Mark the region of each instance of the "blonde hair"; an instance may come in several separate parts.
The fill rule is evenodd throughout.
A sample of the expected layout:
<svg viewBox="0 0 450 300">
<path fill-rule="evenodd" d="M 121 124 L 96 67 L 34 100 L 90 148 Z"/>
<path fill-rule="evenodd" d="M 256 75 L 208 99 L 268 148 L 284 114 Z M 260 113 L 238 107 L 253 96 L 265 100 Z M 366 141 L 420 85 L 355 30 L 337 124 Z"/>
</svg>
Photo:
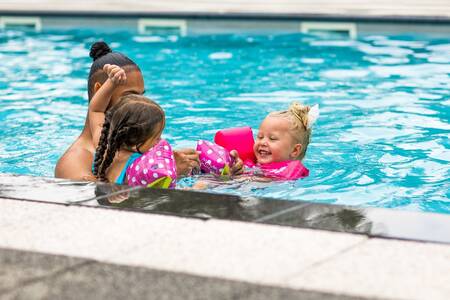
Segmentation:
<svg viewBox="0 0 450 300">
<path fill-rule="evenodd" d="M 294 138 L 296 142 L 302 145 L 301 151 L 299 155 L 296 159 L 299 160 L 303 160 L 308 146 L 309 145 L 312 131 L 311 126 L 311 121 L 309 117 L 310 106 L 303 105 L 294 101 L 289 107 L 288 110 L 283 111 L 279 111 L 273 112 L 268 115 L 270 117 L 280 117 L 285 118 L 289 120 L 291 124 L 291 133 Z"/>
</svg>

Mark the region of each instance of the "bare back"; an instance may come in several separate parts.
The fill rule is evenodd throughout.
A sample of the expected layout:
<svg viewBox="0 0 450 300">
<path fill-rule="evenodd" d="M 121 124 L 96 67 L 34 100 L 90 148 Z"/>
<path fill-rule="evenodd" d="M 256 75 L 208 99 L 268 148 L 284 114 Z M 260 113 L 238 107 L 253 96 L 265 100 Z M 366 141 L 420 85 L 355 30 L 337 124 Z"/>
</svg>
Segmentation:
<svg viewBox="0 0 450 300">
<path fill-rule="evenodd" d="M 89 126 L 85 126 L 81 134 L 75 141 L 66 151 L 58 161 L 55 167 L 55 177 L 69 179 L 95 181 L 96 179 L 92 173 L 92 164 L 95 151 Z"/>
</svg>

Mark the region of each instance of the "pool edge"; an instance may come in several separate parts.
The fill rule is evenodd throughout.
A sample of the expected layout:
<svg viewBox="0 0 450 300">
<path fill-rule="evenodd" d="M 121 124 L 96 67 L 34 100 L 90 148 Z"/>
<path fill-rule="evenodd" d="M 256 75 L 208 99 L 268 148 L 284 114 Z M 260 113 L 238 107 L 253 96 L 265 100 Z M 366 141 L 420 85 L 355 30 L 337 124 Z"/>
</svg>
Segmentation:
<svg viewBox="0 0 450 300">
<path fill-rule="evenodd" d="M 340 297 L 353 298 L 420 299 L 427 295 L 434 299 L 444 299 L 450 292 L 445 284 L 440 286 L 438 282 L 448 282 L 450 275 L 444 266 L 450 254 L 450 245 L 388 239 L 372 238 L 360 235 L 253 223 L 211 219 L 203 220 L 101 208 L 95 210 L 90 207 L 58 205 L 53 203 L 33 203 L 7 199 L 2 201 L 0 224 L 4 231 L 0 244 L 0 248 L 48 254 L 52 257 L 61 255 L 121 266 L 127 266 L 139 274 L 140 268 L 169 272 L 170 277 L 180 273 L 207 278 L 224 280 L 257 285 L 261 287 L 274 287 L 282 291 L 297 291 L 294 295 L 301 296 L 298 291 L 307 291 L 340 299 Z M 327 273 L 327 280 L 319 280 L 324 276 L 323 272 Z M 130 235 L 132 227 L 139 229 Z M 423 259 L 427 259 L 427 266 L 423 265 Z"/>
</svg>

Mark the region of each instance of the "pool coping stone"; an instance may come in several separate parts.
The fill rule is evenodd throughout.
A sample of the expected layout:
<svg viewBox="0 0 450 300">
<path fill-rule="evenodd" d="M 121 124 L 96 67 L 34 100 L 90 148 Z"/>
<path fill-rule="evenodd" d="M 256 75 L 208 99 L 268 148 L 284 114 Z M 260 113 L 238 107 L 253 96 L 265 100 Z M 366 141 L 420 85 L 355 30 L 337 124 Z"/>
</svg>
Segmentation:
<svg viewBox="0 0 450 300">
<path fill-rule="evenodd" d="M 259 286 L 278 288 L 275 294 L 293 291 L 305 291 L 333 296 L 390 299 L 423 299 L 423 295 L 432 295 L 434 299 L 447 299 L 450 292 L 444 283 L 450 281 L 450 275 L 445 264 L 450 258 L 450 245 L 388 239 L 372 238 L 362 235 L 235 221 L 211 219 L 203 220 L 96 207 L 0 199 L 2 206 L 0 213 L 0 225 L 2 229 L 1 248 L 68 257 L 120 266 L 128 266 L 130 271 L 139 273 L 143 270 L 155 270 L 177 274 L 187 274 L 191 276 L 237 282 L 258 286 L 254 292 L 260 292 Z M 61 279 L 60 283 L 41 274 L 41 278 L 24 291 L 47 291 L 54 281 L 57 286 L 68 284 L 71 280 Z M 71 274 L 62 276 L 83 281 L 84 275 Z M 16 296 L 21 294 L 16 290 L 12 295 Z"/>
<path fill-rule="evenodd" d="M 381 208 L 362 207 L 301 201 L 292 201 L 269 198 L 248 196 L 242 196 L 188 190 L 152 189 L 137 187 L 120 186 L 115 184 L 93 183 L 32 176 L 0 174 L 0 198 L 22 200 L 34 202 L 53 203 L 67 206 L 99 207 L 117 210 L 134 211 L 142 213 L 152 213 L 203 220 L 216 219 L 251 222 L 285 226 L 361 234 L 366 236 L 443 243 L 450 243 L 450 216 L 446 214 Z M 80 190 L 80 195 L 76 197 L 71 195 L 76 195 Z"/>
</svg>

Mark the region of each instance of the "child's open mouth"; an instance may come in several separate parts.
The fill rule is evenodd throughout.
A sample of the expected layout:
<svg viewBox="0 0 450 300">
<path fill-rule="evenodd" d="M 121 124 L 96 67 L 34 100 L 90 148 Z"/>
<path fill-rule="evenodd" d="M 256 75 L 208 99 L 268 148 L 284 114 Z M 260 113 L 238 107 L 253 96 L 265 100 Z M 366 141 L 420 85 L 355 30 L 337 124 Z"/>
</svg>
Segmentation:
<svg viewBox="0 0 450 300">
<path fill-rule="evenodd" d="M 258 150 L 258 154 L 263 157 L 271 155 L 271 152 L 267 150 Z"/>
</svg>

